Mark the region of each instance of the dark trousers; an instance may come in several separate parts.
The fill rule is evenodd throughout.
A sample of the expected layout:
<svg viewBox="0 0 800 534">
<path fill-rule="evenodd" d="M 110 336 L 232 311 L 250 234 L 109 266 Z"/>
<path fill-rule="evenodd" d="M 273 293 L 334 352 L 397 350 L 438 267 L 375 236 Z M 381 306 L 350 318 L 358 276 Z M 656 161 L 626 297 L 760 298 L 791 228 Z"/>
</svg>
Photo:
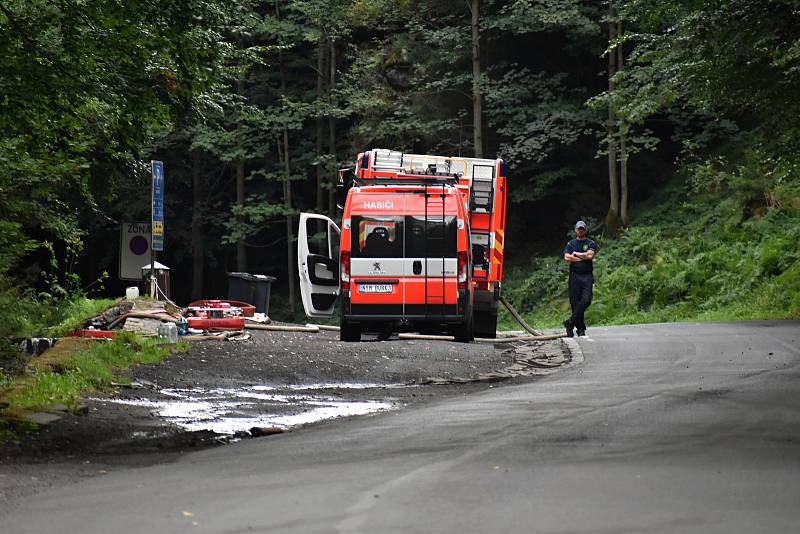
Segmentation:
<svg viewBox="0 0 800 534">
<path fill-rule="evenodd" d="M 570 272 L 568 282 L 568 286 L 569 296 L 572 313 L 570 320 L 575 327 L 579 332 L 587 330 L 584 318 L 584 313 L 591 303 L 592 299 L 593 283 L 593 274 L 579 274 Z"/>
</svg>

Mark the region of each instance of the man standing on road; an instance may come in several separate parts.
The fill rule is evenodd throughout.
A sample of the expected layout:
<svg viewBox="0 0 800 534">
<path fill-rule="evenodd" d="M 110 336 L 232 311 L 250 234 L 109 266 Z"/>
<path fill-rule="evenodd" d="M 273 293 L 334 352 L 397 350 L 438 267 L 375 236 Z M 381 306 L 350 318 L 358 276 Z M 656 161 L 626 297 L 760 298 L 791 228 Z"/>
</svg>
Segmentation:
<svg viewBox="0 0 800 534">
<path fill-rule="evenodd" d="M 573 329 L 577 330 L 578 336 L 585 336 L 586 328 L 584 313 L 591 303 L 593 287 L 593 260 L 598 249 L 597 243 L 587 237 L 587 230 L 586 223 L 581 220 L 576 223 L 575 227 L 576 239 L 569 241 L 564 250 L 564 258 L 570 265 L 568 288 L 572 315 L 564 323 L 567 335 L 573 337 Z"/>
</svg>

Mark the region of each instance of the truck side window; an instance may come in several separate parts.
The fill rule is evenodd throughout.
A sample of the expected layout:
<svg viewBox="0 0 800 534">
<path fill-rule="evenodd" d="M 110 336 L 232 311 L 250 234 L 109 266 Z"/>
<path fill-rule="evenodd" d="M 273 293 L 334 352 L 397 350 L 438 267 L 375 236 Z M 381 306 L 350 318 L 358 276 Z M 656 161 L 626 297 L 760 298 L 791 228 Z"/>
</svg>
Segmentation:
<svg viewBox="0 0 800 534">
<path fill-rule="evenodd" d="M 340 247 L 339 234 L 329 229 L 331 244 L 330 242 L 331 250 L 331 255 L 330 257 L 334 259 L 338 259 L 340 255 Z"/>
<path fill-rule="evenodd" d="M 310 254 L 328 256 L 327 243 L 327 237 L 323 223 L 316 219 L 306 219 L 306 230 L 308 237 L 308 246 Z"/>
</svg>

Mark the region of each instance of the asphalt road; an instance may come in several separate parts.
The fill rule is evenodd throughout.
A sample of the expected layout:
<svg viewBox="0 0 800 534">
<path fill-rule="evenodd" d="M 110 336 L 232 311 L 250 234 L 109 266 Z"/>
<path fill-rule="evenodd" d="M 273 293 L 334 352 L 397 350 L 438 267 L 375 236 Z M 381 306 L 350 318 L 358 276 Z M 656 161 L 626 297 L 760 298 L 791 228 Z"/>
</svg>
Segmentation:
<svg viewBox="0 0 800 534">
<path fill-rule="evenodd" d="M 6 534 L 64 532 L 99 533 L 244 532 L 317 533 L 657 533 L 765 533 L 798 532 L 800 520 L 800 321 L 633 326 L 595 329 L 578 342 L 584 355 L 562 372 L 521 384 L 503 385 L 468 396 L 446 399 L 400 411 L 312 426 L 293 432 L 187 455 L 175 463 L 113 472 L 33 497 L 1 519 L 0 530 Z"/>
</svg>

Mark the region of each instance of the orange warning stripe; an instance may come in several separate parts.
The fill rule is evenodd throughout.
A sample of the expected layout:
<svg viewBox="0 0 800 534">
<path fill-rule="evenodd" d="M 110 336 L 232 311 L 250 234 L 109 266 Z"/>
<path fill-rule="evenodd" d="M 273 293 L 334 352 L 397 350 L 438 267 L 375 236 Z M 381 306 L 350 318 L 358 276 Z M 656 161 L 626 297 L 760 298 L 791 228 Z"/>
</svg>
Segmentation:
<svg viewBox="0 0 800 534">
<path fill-rule="evenodd" d="M 502 230 L 497 230 L 495 236 L 494 246 L 493 251 L 493 256 L 498 262 L 502 262 L 503 258 L 503 235 L 504 235 Z"/>
<path fill-rule="evenodd" d="M 493 256 L 496 262 L 502 262 L 503 258 L 503 256 L 502 252 L 501 252 L 496 249 L 494 249 L 493 254 Z"/>
</svg>

